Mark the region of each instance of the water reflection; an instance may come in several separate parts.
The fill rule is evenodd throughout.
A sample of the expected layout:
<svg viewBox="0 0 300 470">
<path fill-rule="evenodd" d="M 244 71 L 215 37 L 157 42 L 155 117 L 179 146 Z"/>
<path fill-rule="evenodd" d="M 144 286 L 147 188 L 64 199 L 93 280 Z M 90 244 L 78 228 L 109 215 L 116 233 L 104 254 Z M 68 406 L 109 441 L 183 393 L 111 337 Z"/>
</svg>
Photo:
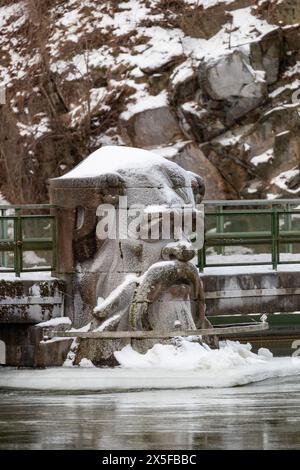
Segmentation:
<svg viewBox="0 0 300 470">
<path fill-rule="evenodd" d="M 206 389 L 147 391 L 124 393 L 110 393 L 81 395 L 28 392 L 1 392 L 0 413 L 0 449 L 9 449 L 254 449 L 300 448 L 300 377 L 271 380 L 243 387 L 227 389 Z"/>
</svg>

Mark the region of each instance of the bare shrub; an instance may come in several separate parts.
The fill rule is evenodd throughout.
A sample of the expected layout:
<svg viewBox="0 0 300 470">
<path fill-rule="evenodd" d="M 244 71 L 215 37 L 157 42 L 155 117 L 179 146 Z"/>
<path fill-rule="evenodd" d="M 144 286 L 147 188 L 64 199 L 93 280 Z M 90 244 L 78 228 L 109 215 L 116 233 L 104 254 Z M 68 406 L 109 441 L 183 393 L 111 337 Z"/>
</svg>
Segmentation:
<svg viewBox="0 0 300 470">
<path fill-rule="evenodd" d="M 164 18 L 162 21 L 162 25 L 172 28 L 178 28 L 182 29 L 184 33 L 192 37 L 208 39 L 217 33 L 223 25 L 227 22 L 231 15 L 225 11 L 224 4 L 220 3 L 204 9 L 202 0 L 198 0 L 198 2 L 194 4 L 189 4 L 182 0 L 160 0 L 153 9 L 153 13 L 163 14 Z M 146 27 L 147 20 L 143 23 Z"/>
</svg>

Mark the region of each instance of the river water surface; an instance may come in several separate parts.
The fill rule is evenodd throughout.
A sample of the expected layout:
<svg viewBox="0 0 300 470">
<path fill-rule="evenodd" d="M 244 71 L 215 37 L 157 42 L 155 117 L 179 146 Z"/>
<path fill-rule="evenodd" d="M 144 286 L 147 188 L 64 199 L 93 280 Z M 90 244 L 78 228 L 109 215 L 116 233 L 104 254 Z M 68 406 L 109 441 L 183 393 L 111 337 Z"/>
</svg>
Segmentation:
<svg viewBox="0 0 300 470">
<path fill-rule="evenodd" d="M 2 388 L 0 404 L 0 449 L 7 449 L 154 449 L 300 449 L 300 376 L 269 379 L 243 386 L 224 388 L 203 388 L 127 391 L 96 391 L 84 393 L 79 391 L 40 391 Z"/>
</svg>

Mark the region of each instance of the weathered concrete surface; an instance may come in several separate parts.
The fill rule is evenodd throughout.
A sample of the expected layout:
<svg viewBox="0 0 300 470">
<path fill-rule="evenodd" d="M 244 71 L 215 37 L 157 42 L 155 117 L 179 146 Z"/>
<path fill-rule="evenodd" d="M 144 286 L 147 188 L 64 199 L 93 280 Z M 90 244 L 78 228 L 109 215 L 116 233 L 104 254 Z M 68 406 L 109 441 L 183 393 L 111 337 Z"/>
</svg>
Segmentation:
<svg viewBox="0 0 300 470">
<path fill-rule="evenodd" d="M 0 329 L 0 340 L 4 342 L 5 346 L 5 356 L 3 364 L 10 366 L 33 366 L 33 359 L 35 351 L 34 345 L 30 337 L 29 333 L 30 329 L 30 325 L 14 324 L 1 324 Z"/>
<path fill-rule="evenodd" d="M 63 316 L 64 308 L 64 299 L 65 285 L 63 281 L 57 279 L 51 280 L 41 280 L 41 281 L 26 279 L 21 279 L 9 280 L 5 279 L 0 279 L 0 323 L 22 323 L 33 324 L 48 320 L 52 318 Z"/>
<path fill-rule="evenodd" d="M 41 334 L 37 336 L 34 329 L 36 324 L 49 320 L 53 318 L 62 317 L 64 313 L 64 298 L 65 286 L 64 282 L 58 279 L 43 279 L 43 275 L 41 272 L 41 280 L 31 279 L 18 279 L 10 280 L 6 278 L 0 280 L 0 340 L 5 343 L 5 364 L 11 366 L 26 366 L 30 367 L 38 365 L 39 358 L 40 354 L 39 349 L 39 342 L 42 338 Z"/>
<path fill-rule="evenodd" d="M 202 274 L 201 276 L 204 287 L 206 307 L 206 314 L 208 317 L 213 316 L 258 313 L 294 312 L 300 310 L 300 279 L 299 272 L 292 271 L 288 272 L 263 272 L 244 274 Z"/>
<path fill-rule="evenodd" d="M 55 324 L 55 321 L 43 322 L 30 328 L 30 333 L 32 341 L 35 345 L 35 352 L 33 360 L 34 367 L 45 367 L 62 366 L 67 357 L 69 351 L 73 341 L 73 338 L 58 337 L 54 337 L 48 340 L 47 335 L 51 330 L 55 329 L 55 331 L 64 332 L 71 328 L 71 323 L 69 317 L 61 318 L 59 324 Z"/>
<path fill-rule="evenodd" d="M 43 341 L 44 328 L 40 328 L 32 324 L 2 324 L 0 327 L 0 340 L 4 342 L 5 346 L 5 358 L 3 364 L 14 367 L 34 367 L 61 366 L 66 358 L 72 342 L 72 338 L 63 338 L 53 339 L 47 342 Z M 57 325 L 56 330 L 61 329 Z"/>
<path fill-rule="evenodd" d="M 45 342 L 41 340 L 38 345 L 35 355 L 34 360 L 34 367 L 58 367 L 63 365 L 66 359 L 73 341 L 71 338 L 59 338 Z"/>
</svg>

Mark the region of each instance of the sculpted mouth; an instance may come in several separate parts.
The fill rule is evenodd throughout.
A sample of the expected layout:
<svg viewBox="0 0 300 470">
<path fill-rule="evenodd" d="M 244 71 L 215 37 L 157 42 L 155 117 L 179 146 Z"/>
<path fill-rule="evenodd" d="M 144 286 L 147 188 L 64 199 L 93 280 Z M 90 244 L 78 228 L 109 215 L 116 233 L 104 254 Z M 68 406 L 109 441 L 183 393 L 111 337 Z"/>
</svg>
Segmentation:
<svg viewBox="0 0 300 470">
<path fill-rule="evenodd" d="M 182 301 L 188 301 L 194 304 L 193 319 L 191 323 L 191 329 L 197 328 L 201 328 L 204 322 L 205 312 L 204 295 L 201 281 L 196 267 L 191 262 L 182 262 L 177 260 L 175 261 L 167 261 L 156 263 L 150 267 L 146 273 L 141 278 L 133 297 L 130 308 L 129 317 L 129 325 L 132 330 L 150 330 L 149 317 L 152 306 L 157 301 L 167 292 L 174 293 L 182 297 Z M 165 316 L 169 313 L 165 311 Z"/>
</svg>

